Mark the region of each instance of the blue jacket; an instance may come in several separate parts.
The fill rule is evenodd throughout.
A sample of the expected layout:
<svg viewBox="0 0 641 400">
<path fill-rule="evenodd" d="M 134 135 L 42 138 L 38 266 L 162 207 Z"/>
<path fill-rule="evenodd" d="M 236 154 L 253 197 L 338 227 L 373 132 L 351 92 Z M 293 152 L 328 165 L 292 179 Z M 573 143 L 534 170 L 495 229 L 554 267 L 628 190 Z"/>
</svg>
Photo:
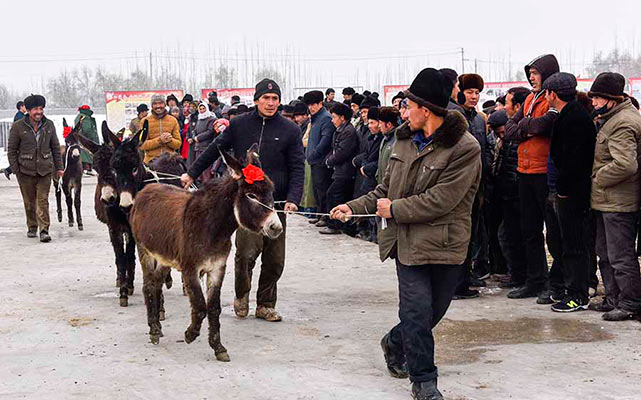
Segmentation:
<svg viewBox="0 0 641 400">
<path fill-rule="evenodd" d="M 317 165 L 323 163 L 331 150 L 332 140 L 335 130 L 332 120 L 331 114 L 324 108 L 317 112 L 317 113 L 311 116 L 311 126 L 306 153 L 307 162 L 311 165 Z"/>
</svg>

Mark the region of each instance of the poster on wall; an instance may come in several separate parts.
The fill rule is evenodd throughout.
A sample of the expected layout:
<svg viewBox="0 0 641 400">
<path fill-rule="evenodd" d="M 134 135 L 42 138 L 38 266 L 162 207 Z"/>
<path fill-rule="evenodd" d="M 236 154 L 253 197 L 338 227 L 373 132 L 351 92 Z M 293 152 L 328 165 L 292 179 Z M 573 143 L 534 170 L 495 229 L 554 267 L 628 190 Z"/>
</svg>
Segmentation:
<svg viewBox="0 0 641 400">
<path fill-rule="evenodd" d="M 218 98 L 220 102 L 225 104 L 229 106 L 231 104 L 231 100 L 232 96 L 240 96 L 240 102 L 248 106 L 253 106 L 254 102 L 253 97 L 255 92 L 255 88 L 238 88 L 218 89 L 214 89 L 211 88 L 207 89 L 201 89 L 201 98 L 206 100 L 210 92 L 217 92 Z"/>
<path fill-rule="evenodd" d="M 383 88 L 384 95 L 383 104 L 387 106 L 391 106 L 392 104 L 392 99 L 399 91 L 403 91 L 409 88 L 409 85 L 385 85 Z"/>
<path fill-rule="evenodd" d="M 641 78 L 629 78 L 630 91 L 630 95 L 634 97 L 639 98 L 641 97 Z"/>
<path fill-rule="evenodd" d="M 183 97 L 183 90 L 159 90 L 153 91 L 111 91 L 105 92 L 107 122 L 110 129 L 115 132 L 123 128 L 128 128 L 130 121 L 137 116 L 137 106 L 143 103 L 147 104 L 151 110 L 150 102 L 152 95 L 159 94 L 166 97 L 173 93 L 179 100 Z"/>
</svg>

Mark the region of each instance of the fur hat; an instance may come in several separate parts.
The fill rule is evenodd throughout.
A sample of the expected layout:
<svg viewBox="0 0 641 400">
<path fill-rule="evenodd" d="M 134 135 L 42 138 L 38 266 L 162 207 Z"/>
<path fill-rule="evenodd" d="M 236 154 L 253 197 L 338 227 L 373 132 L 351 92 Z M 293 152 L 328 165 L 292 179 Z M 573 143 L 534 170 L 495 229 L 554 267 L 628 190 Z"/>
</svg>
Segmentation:
<svg viewBox="0 0 641 400">
<path fill-rule="evenodd" d="M 383 122 L 387 122 L 391 123 L 396 126 L 400 117 L 400 112 L 394 107 L 385 106 L 380 108 L 378 112 L 378 117 L 379 121 Z M 370 112 L 371 114 L 371 109 Z"/>
<path fill-rule="evenodd" d="M 342 92 L 343 95 L 354 95 L 356 93 L 354 89 L 350 87 L 347 87 L 343 89 Z"/>
<path fill-rule="evenodd" d="M 469 74 L 464 74 L 459 76 L 459 86 L 461 91 L 468 89 L 478 89 L 480 93 L 484 88 L 484 80 L 480 75 L 471 73 Z"/>
<path fill-rule="evenodd" d="M 594 81 L 588 93 L 589 97 L 599 97 L 610 100 L 614 100 L 618 102 L 623 102 L 625 98 L 624 93 L 625 83 L 626 83 L 625 79 L 621 74 L 614 72 L 603 72 L 598 75 Z"/>
<path fill-rule="evenodd" d="M 436 114 L 442 116 L 447 115 L 447 107 L 453 86 L 452 81 L 439 71 L 433 68 L 425 68 L 418 74 L 405 94 L 407 98 L 427 108 Z"/>
<path fill-rule="evenodd" d="M 455 70 L 448 68 L 443 68 L 439 70 L 445 77 L 451 80 L 453 84 L 455 84 L 458 78 L 458 74 Z"/>
<path fill-rule="evenodd" d="M 273 80 L 266 78 L 257 83 L 255 89 L 254 100 L 258 100 L 262 95 L 270 93 L 277 94 L 280 100 L 281 96 L 281 91 L 279 85 Z"/>
<path fill-rule="evenodd" d="M 39 107 L 43 107 L 43 109 L 46 105 L 46 101 L 45 98 L 41 95 L 36 95 L 32 94 L 24 99 L 24 104 L 27 110 L 31 110 L 32 108 Z"/>
<path fill-rule="evenodd" d="M 136 109 L 138 114 L 139 113 L 146 111 L 149 111 L 147 104 L 143 103 L 139 105 L 138 105 Z"/>
<path fill-rule="evenodd" d="M 339 116 L 343 116 L 347 122 L 348 121 L 352 118 L 353 113 L 350 107 L 342 103 L 336 103 L 330 108 L 330 112 Z"/>
<path fill-rule="evenodd" d="M 363 102 L 364 98 L 364 96 L 358 93 L 355 93 L 352 98 L 351 103 L 354 103 L 360 106 L 361 102 Z"/>
<path fill-rule="evenodd" d="M 401 100 L 402 100 L 406 97 L 405 96 L 403 92 L 404 91 L 399 91 L 396 95 L 391 98 L 392 102 L 394 102 L 397 98 Z"/>
<path fill-rule="evenodd" d="M 371 96 L 367 96 L 361 101 L 360 106 L 361 109 L 369 109 L 375 107 L 377 107 L 379 103 L 377 99 L 376 99 Z"/>
<path fill-rule="evenodd" d="M 294 107 L 290 105 L 286 104 L 287 105 L 282 105 L 282 108 L 281 113 L 285 115 L 292 116 L 293 116 Z"/>
<path fill-rule="evenodd" d="M 190 94 L 185 94 L 181 102 L 181 104 L 186 103 L 184 102 L 190 103 L 194 100 L 192 95 Z"/>
<path fill-rule="evenodd" d="M 299 115 L 307 115 L 309 111 L 307 105 L 301 102 L 297 102 L 293 107 L 293 114 L 294 116 Z"/>
<path fill-rule="evenodd" d="M 368 109 L 368 120 L 378 120 L 379 118 L 379 107 L 375 106 Z"/>
<path fill-rule="evenodd" d="M 303 97 L 303 103 L 307 105 L 322 103 L 324 99 L 324 97 L 323 92 L 322 92 L 318 90 L 316 90 L 305 93 Z"/>
<path fill-rule="evenodd" d="M 177 98 L 174 94 L 170 94 L 166 99 L 166 103 L 168 104 L 170 100 L 174 100 L 176 103 L 177 105 L 179 102 Z"/>
</svg>

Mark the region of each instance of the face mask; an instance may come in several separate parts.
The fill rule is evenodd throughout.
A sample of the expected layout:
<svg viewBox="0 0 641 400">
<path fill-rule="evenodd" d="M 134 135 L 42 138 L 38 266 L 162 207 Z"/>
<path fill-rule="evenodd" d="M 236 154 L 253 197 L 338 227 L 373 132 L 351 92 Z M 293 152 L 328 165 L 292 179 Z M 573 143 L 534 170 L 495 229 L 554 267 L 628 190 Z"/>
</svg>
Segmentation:
<svg viewBox="0 0 641 400">
<path fill-rule="evenodd" d="M 607 103 L 602 107 L 594 110 L 594 114 L 597 115 L 601 115 L 605 114 L 608 110 Z"/>
</svg>

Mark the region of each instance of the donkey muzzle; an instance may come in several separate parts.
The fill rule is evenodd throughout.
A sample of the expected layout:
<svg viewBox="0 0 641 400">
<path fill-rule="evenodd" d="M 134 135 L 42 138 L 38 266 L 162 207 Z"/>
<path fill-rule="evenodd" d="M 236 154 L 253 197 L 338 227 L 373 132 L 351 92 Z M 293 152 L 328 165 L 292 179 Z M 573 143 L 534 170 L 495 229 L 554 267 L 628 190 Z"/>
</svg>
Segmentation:
<svg viewBox="0 0 641 400">
<path fill-rule="evenodd" d="M 115 191 L 113 187 L 108 185 L 106 185 L 101 188 L 101 194 L 100 198 L 102 202 L 108 205 L 114 205 L 116 198 Z"/>
<path fill-rule="evenodd" d="M 126 210 L 128 210 L 132 205 L 133 207 L 134 200 L 132 194 L 129 192 L 122 192 L 120 195 L 120 204 L 119 202 L 120 207 Z"/>
<path fill-rule="evenodd" d="M 263 234 L 270 239 L 276 239 L 283 231 L 283 226 L 279 218 L 277 213 L 272 211 L 267 218 L 263 227 Z"/>
</svg>

